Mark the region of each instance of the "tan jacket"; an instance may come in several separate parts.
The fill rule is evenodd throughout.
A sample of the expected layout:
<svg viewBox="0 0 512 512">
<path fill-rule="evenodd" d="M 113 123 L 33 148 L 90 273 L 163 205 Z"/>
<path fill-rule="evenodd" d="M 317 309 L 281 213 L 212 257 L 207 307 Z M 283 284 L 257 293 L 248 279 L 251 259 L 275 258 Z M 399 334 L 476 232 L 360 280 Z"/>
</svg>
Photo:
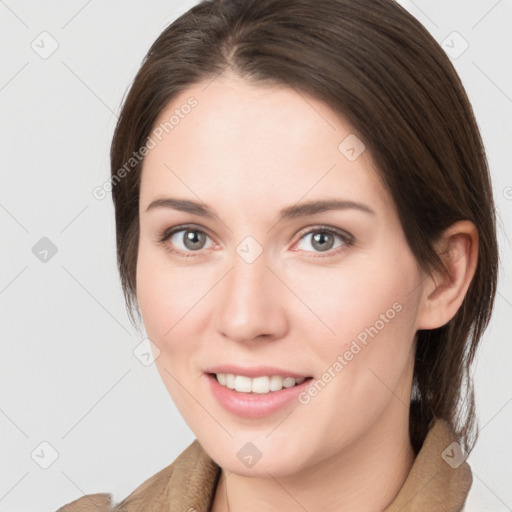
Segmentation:
<svg viewBox="0 0 512 512">
<path fill-rule="evenodd" d="M 210 512 L 221 469 L 206 453 L 196 438 L 178 457 L 174 462 L 145 481 L 120 503 L 112 504 L 110 494 L 92 494 L 86 495 L 60 508 L 58 512 Z M 460 463 L 460 453 L 456 445 L 449 446 L 456 441 L 448 424 L 442 420 L 437 420 L 429 432 L 404 484 L 392 503 L 383 512 L 458 512 L 462 510 L 472 483 L 472 475 L 470 467 L 466 462 Z"/>
</svg>

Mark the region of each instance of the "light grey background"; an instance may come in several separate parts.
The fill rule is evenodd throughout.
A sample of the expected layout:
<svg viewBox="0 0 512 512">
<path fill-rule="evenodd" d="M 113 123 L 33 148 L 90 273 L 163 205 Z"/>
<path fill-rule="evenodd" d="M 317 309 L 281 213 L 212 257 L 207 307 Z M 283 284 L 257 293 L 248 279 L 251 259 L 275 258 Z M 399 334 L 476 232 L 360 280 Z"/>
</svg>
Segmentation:
<svg viewBox="0 0 512 512">
<path fill-rule="evenodd" d="M 86 493 L 111 492 L 117 502 L 154 473 L 169 464 L 194 438 L 166 392 L 154 365 L 145 367 L 132 353 L 143 339 L 128 322 L 116 268 L 114 216 L 110 197 L 97 201 L 91 191 L 109 178 L 108 147 L 121 101 L 151 43 L 169 23 L 198 2 L 97 0 L 47 1 L 0 0 L 0 160 L 1 164 L 0 215 L 1 230 L 0 273 L 1 356 L 0 361 L 0 511 L 49 512 Z M 510 0 L 449 1 L 400 1 L 455 56 L 453 60 L 472 101 L 488 153 L 500 221 L 501 275 L 494 317 L 482 343 L 474 373 L 481 431 L 479 442 L 469 459 L 474 479 L 466 511 L 503 511 L 512 509 L 512 443 L 510 436 L 512 423 L 511 346 L 512 291 L 510 272 L 512 209 L 512 4 Z M 43 263 L 31 250 L 43 236 L 51 240 L 58 250 Z M 51 463 L 54 449 L 59 457 L 46 469 L 40 467 Z M 53 44 L 59 47 L 48 56 Z"/>
</svg>

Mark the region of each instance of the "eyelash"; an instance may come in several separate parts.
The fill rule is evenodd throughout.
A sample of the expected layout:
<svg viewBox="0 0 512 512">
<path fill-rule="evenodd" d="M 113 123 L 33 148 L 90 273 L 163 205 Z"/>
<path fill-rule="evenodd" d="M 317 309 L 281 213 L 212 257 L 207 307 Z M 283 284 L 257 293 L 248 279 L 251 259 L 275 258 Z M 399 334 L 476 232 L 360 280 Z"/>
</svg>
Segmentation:
<svg viewBox="0 0 512 512">
<path fill-rule="evenodd" d="M 342 240 L 343 245 L 335 249 L 331 249 L 324 255 L 319 253 L 315 258 L 327 258 L 332 257 L 354 245 L 354 240 L 352 236 L 345 232 L 331 227 L 319 225 L 302 233 L 299 238 L 299 241 L 307 235 L 314 233 L 325 233 L 337 236 Z M 174 234 L 183 231 L 201 232 L 207 236 L 209 235 L 201 229 L 191 225 L 183 225 L 164 230 L 158 236 L 157 243 L 163 246 L 168 252 L 183 258 L 191 258 L 200 257 L 200 254 L 192 254 L 195 252 L 199 253 L 201 250 L 195 251 L 191 251 L 191 253 L 185 253 L 177 249 L 166 243 Z"/>
</svg>

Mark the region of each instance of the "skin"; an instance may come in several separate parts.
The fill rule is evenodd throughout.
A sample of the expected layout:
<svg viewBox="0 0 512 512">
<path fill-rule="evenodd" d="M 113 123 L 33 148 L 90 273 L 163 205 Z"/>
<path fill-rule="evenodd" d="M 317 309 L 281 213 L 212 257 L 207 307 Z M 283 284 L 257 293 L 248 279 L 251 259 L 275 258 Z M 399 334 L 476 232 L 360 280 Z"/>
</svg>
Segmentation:
<svg viewBox="0 0 512 512">
<path fill-rule="evenodd" d="M 407 244 L 392 199 L 379 178 L 368 150 L 351 162 L 337 147 L 354 129 L 320 100 L 286 87 L 253 85 L 229 73 L 183 91 L 168 104 L 155 124 L 163 122 L 192 95 L 199 104 L 145 156 L 140 191 L 140 232 L 137 271 L 137 299 L 148 336 L 160 350 L 156 363 L 164 383 L 182 415 L 206 451 L 223 469 L 212 508 L 214 512 L 229 510 L 233 511 L 372 511 L 385 509 L 401 488 L 415 459 L 408 432 L 416 330 L 444 325 L 456 312 L 472 277 L 476 260 L 476 233 L 472 224 L 464 221 L 454 226 L 439 243 L 451 274 L 429 278 L 422 272 Z M 258 419 L 241 418 L 226 411 L 211 394 L 204 370 L 210 366 L 229 363 L 252 366 L 263 364 L 281 367 L 319 379 L 364 329 L 374 325 L 396 302 L 402 307 L 308 404 L 294 402 L 270 416 Z M 346 199 L 371 207 L 371 214 L 353 208 L 326 212 L 277 222 L 280 209 L 287 206 L 318 199 Z M 212 219 L 163 207 L 147 210 L 149 203 L 168 196 L 207 204 L 218 215 Z M 189 224 L 207 236 L 201 249 L 195 251 L 183 244 L 183 231 L 161 244 L 158 235 L 170 227 Z M 337 228 L 351 234 L 353 245 L 334 235 L 334 247 L 323 253 L 311 238 L 323 227 Z M 250 234 L 264 251 L 250 264 L 236 254 L 238 244 Z M 236 455 L 248 441 L 257 446 L 263 457 L 248 469 Z M 183 252 L 183 257 L 168 251 L 170 247 Z"/>
</svg>

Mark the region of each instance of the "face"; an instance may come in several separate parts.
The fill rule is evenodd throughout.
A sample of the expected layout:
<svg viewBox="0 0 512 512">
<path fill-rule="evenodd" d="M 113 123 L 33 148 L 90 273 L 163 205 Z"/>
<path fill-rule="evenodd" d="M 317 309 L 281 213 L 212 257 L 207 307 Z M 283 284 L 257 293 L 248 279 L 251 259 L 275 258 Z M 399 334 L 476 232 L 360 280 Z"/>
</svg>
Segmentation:
<svg viewBox="0 0 512 512">
<path fill-rule="evenodd" d="M 137 272 L 137 299 L 148 337 L 158 348 L 156 363 L 163 380 L 182 416 L 209 455 L 223 468 L 243 475 L 290 475 L 346 453 L 382 428 L 407 419 L 412 380 L 414 343 L 423 276 L 407 244 L 392 199 L 378 177 L 368 150 L 364 150 L 349 124 L 321 101 L 285 87 L 255 86 L 232 76 L 223 76 L 212 82 L 195 85 L 174 98 L 158 118 L 155 127 L 175 116 L 174 122 L 144 159 L 140 193 L 140 232 Z"/>
</svg>

